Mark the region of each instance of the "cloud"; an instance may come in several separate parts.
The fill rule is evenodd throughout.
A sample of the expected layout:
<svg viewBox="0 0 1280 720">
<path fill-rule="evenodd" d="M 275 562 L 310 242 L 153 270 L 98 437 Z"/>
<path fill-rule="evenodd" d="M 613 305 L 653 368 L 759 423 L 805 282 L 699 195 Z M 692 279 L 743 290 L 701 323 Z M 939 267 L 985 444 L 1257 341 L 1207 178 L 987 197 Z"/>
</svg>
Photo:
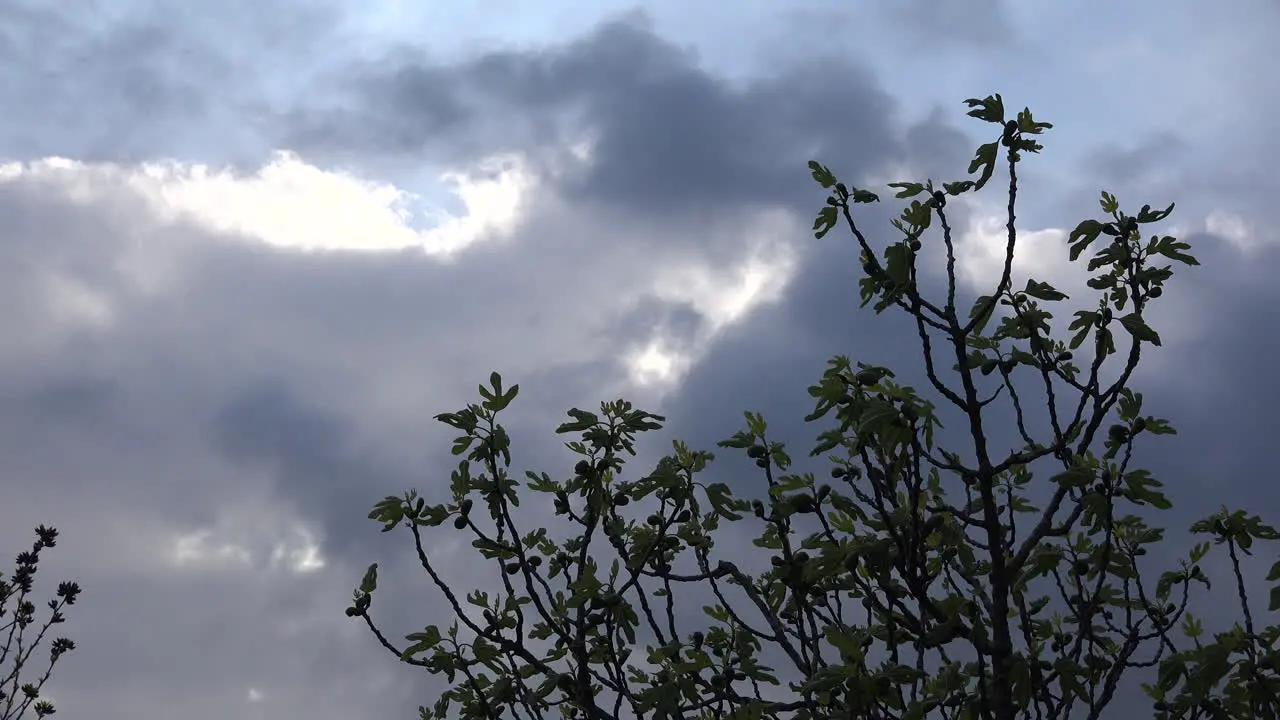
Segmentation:
<svg viewBox="0 0 1280 720">
<path fill-rule="evenodd" d="M 141 714 L 140 696 L 162 706 L 200 706 L 208 713 L 247 712 L 248 687 L 261 694 L 252 708 L 335 708 L 344 684 L 322 679 L 363 666 L 360 677 L 397 676 L 365 661 L 280 663 L 280 653 L 323 654 L 332 643 L 350 643 L 340 607 L 362 563 L 387 551 L 363 515 L 377 498 L 417 485 L 438 502 L 443 488 L 421 468 L 445 465 L 444 438 L 428 417 L 471 398 L 471 385 L 495 368 L 530 385 L 528 410 L 515 413 L 512 427 L 540 430 L 522 443 L 528 463 L 560 459 L 542 443 L 546 412 L 628 391 L 663 393 L 717 340 L 758 307 L 779 300 L 798 261 L 790 241 L 807 227 L 785 200 L 754 207 L 714 190 L 703 213 L 646 217 L 622 195 L 594 198 L 577 182 L 607 157 L 608 145 L 570 144 L 556 166 L 539 163 L 538 148 L 456 164 L 439 172 L 456 193 L 452 211 L 427 218 L 428 204 L 403 187 L 351 167 L 319 164 L 299 150 L 247 168 L 172 160 L 142 162 L 39 159 L 5 165 L 0 197 L 9 232 L 3 245 L 7 346 L 0 366 L 6 469 L 32 490 L 6 507 L 5 517 L 39 517 L 64 529 L 64 547 L 81 548 L 61 567 L 98 593 L 82 613 L 80 674 L 69 664 L 56 690 L 70 706 L 116 687 L 98 706 L 105 717 Z M 119 635 L 130 606 L 175 641 L 202 648 L 202 661 L 174 662 L 176 649 Z M 657 348 L 675 370 L 649 391 L 634 361 L 647 348 Z M 308 637 L 285 640 L 280 612 L 313 617 Z M 416 622 L 418 607 L 403 590 L 387 619 Z M 327 682 L 334 695 L 303 696 L 306 682 Z M 106 666 L 139 679 L 113 687 Z M 164 608 L 188 607 L 181 620 L 164 620 Z M 459 568 L 462 583 L 480 579 L 472 568 Z M 149 593 L 146 604 L 130 603 L 133 592 Z"/>
<path fill-rule="evenodd" d="M 801 202 L 807 160 L 819 155 L 845 166 L 870 169 L 894 154 L 893 102 L 862 68 L 832 59 L 819 73 L 818 61 L 796 64 L 737 88 L 701 68 L 693 54 L 656 36 L 642 15 L 603 23 L 586 37 L 558 46 L 528 50 L 498 50 L 453 64 L 434 64 L 420 52 L 405 51 L 375 62 L 356 64 L 336 76 L 345 99 L 334 106 L 301 107 L 281 120 L 293 129 L 286 136 L 291 146 L 327 155 L 475 156 L 512 148 L 583 147 L 590 160 L 580 172 L 563 175 L 559 183 L 570 200 L 623 208 L 646 218 L 709 212 L 712 207 L 765 206 Z"/>
<path fill-rule="evenodd" d="M 64 712 L 91 705 L 100 717 L 146 718 L 178 708 L 193 717 L 344 717 L 411 712 L 439 683 L 398 664 L 340 613 L 366 562 L 385 563 L 377 611 L 397 633 L 448 619 L 398 536 L 379 535 L 364 515 L 379 498 L 415 486 L 435 502 L 446 495 L 449 435 L 430 416 L 474 400 L 474 384 L 496 369 L 523 389 L 509 419 L 518 465 L 557 474 L 569 466 L 552 429 L 565 408 L 623 395 L 671 417 L 670 429 L 649 440 L 632 469 L 641 473 L 675 435 L 707 449 L 740 426 L 742 409 L 761 410 L 799 457 L 814 432 L 799 421 L 812 408 L 804 391 L 836 352 L 900 368 L 920 388 L 914 329 L 857 308 L 858 252 L 841 232 L 813 241 L 807 228 L 822 199 L 804 164 L 818 157 L 852 185 L 963 175 L 980 126 L 957 124 L 961 99 L 928 89 L 971 66 L 997 78 L 974 47 L 1022 20 L 993 3 L 966 19 L 944 69 L 909 86 L 831 46 L 805 41 L 784 62 L 733 79 L 638 15 L 611 19 L 580 37 L 554 37 L 443 57 L 366 35 L 353 5 L 238 4 L 182 14 L 123 4 L 115 17 L 73 15 L 28 2 L 0 5 L 0 85 L 12 110 L 0 124 L 0 300 L 0 469 L 5 475 L 0 541 L 19 548 L 29 524 L 49 521 L 65 532 L 48 576 L 78 575 L 87 592 L 67 632 L 82 643 L 56 678 Z M 1252 409 L 1276 394 L 1265 362 L 1276 335 L 1266 322 L 1276 245 L 1272 185 L 1237 154 L 1207 159 L 1194 135 L 1148 132 L 1098 149 L 1085 167 L 1031 163 L 1017 272 L 1059 281 L 1063 236 L 1108 186 L 1128 204 L 1180 202 L 1178 215 L 1206 266 L 1184 273 L 1158 321 L 1167 344 L 1140 380 L 1185 435 L 1152 453 L 1186 519 L 1226 495 L 1251 508 L 1275 505 L 1260 482 L 1270 469 L 1265 417 Z M 969 294 L 994 281 L 1002 208 L 958 201 L 950 208 Z M 460 588 L 494 583 L 491 571 L 446 537 L 429 549 Z M 745 459 L 724 454 L 711 473 L 745 491 L 757 490 Z M 878 247 L 894 237 L 887 224 L 898 204 L 887 201 L 859 216 Z M 872 41 L 911 47 L 939 26 L 889 24 Z M 519 518 L 531 528 L 555 523 L 536 503 Z M 728 553 L 747 543 L 741 531 L 719 543 Z M 1244 133 L 1262 156 L 1273 141 Z"/>
</svg>

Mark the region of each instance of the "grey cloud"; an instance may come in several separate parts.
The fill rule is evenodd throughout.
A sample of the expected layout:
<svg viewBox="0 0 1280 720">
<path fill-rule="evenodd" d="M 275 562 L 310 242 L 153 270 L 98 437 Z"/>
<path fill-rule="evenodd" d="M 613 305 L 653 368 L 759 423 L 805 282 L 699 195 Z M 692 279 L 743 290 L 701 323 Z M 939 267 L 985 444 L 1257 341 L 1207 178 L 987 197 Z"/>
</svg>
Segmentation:
<svg viewBox="0 0 1280 720">
<path fill-rule="evenodd" d="M 53 10 L 42 4 L 20 0 L 0 5 L 0 21 L 5 41 L 0 44 L 0 99 L 7 111 L 0 125 L 0 158 L 22 160 L 53 155 L 86 160 L 140 161 L 162 156 L 197 158 L 217 163 L 258 163 L 271 149 L 257 133 L 252 120 L 274 102 L 272 81 L 283 71 L 296 77 L 323 57 L 316 54 L 343 25 L 343 17 L 334 3 L 279 3 L 269 6 L 240 0 L 200 9 L 174 11 L 148 3 L 116 3 L 95 13 L 71 7 Z"/>
<path fill-rule="evenodd" d="M 545 188 L 512 239 L 474 247 L 448 267 L 417 255 L 301 254 L 215 237 L 193 226 L 152 227 L 143 206 L 121 191 L 96 204 L 65 205 L 53 184 L 0 186 L 6 346 L 0 353 L 0 455 L 5 461 L 4 541 L 19 517 L 49 518 L 65 532 L 62 547 L 83 577 L 82 655 L 69 657 L 58 690 L 71 707 L 94 707 L 104 719 L 202 708 L 209 718 L 247 713 L 241 694 L 262 676 L 272 716 L 392 716 L 428 698 L 408 691 L 425 682 L 378 649 L 367 633 L 342 630 L 341 608 L 366 561 L 386 562 L 378 611 L 406 632 L 449 618 L 430 589 L 416 582 L 404 535 L 382 536 L 364 514 L 376 499 L 414 486 L 438 497 L 456 459 L 447 455 L 448 433 L 429 417 L 474 399 L 474 384 L 496 368 L 524 389 L 510 420 L 518 466 L 558 474 L 570 465 L 551 430 L 567 406 L 590 407 L 626 385 L 610 350 L 643 332 L 663 332 L 685 343 L 706 328 L 696 310 L 645 296 L 653 267 L 706 257 L 737 258 L 753 207 L 780 206 L 807 218 L 822 202 L 803 165 L 815 156 L 855 183 L 895 162 L 948 181 L 962 172 L 973 144 L 946 119 L 959 116 L 955 104 L 904 129 L 891 98 L 861 71 L 839 63 L 785 68 L 774 76 L 734 86 L 700 68 L 695 58 L 632 21 L 620 21 L 574 42 L 534 52 L 495 52 L 455 65 L 437 65 L 411 52 L 347 71 L 349 97 L 282 102 L 283 113 L 245 89 L 224 107 L 210 107 L 227 61 L 207 46 L 170 78 L 159 69 L 181 45 L 143 24 L 132 38 L 71 33 L 101 68 L 60 86 L 0 129 L 0 154 L 130 158 L 152 153 L 234 155 L 268 141 L 232 132 L 185 137 L 171 128 L 189 120 L 260 112 L 264 136 L 288 138 L 309 156 L 366 167 L 460 162 L 501 149 L 529 149 L 543 166 Z M 761 410 L 800 457 L 815 431 L 799 421 L 812 408 L 804 391 L 835 352 L 897 367 L 916 363 L 914 332 L 891 312 L 879 318 L 857 308 L 858 253 L 840 230 L 822 241 L 796 237 L 801 272 L 784 298 L 725 331 L 674 395 L 650 408 L 671 416 L 670 431 L 651 438 L 632 468 L 640 473 L 674 435 L 706 449 L 738 428 L 744 409 Z M 1214 378 L 1213 393 L 1151 376 L 1186 442 L 1162 443 L 1154 459 L 1188 513 L 1225 494 L 1265 509 L 1277 505 L 1264 482 L 1197 485 L 1191 475 L 1270 476 L 1265 417 L 1223 429 L 1214 420 L 1276 394 L 1264 364 L 1275 341 L 1261 312 L 1274 294 L 1260 280 L 1276 262 L 1269 252 L 1247 261 L 1222 251 L 1188 284 L 1208 315 L 1240 319 L 1214 324 L 1202 345 L 1165 348 Z M 204 581 L 155 567 L 154 551 L 128 539 L 209 524 L 226 501 L 246 498 L 298 514 L 320 532 L 331 566 L 306 580 L 228 573 Z M 114 302 L 120 319 L 106 331 L 61 327 L 43 300 L 32 269 L 70 275 Z M 172 264 L 177 290 L 149 298 L 114 269 L 121 250 L 141 234 Z M 596 156 L 575 175 L 552 173 L 553 145 L 579 131 L 596 133 Z M 103 127 L 43 129 L 76 101 L 105 114 Z M 713 472 L 747 491 L 758 488 L 747 462 L 724 453 Z M 487 581 L 483 567 L 437 552 L 466 588 Z M 26 72 L 20 96 L 36 98 L 43 66 L 24 53 L 12 78 Z M 302 606 L 316 623 L 310 636 L 285 638 L 279 626 Z M 156 120 L 141 123 L 113 98 L 132 85 L 151 89 L 129 101 Z M 864 221 L 882 244 L 894 202 L 887 200 Z M 1095 187 L 1083 195 L 1063 194 L 1072 217 L 1095 205 Z M 360 706 L 384 680 L 392 690 L 382 705 Z M 192 91 L 186 76 L 207 73 L 214 89 Z M 522 523 L 550 523 L 544 510 L 525 508 Z M 147 633 L 125 638 L 140 612 L 146 612 Z M 187 646 L 166 646 L 152 638 L 181 638 Z M 155 707 L 139 707 L 138 696 L 158 697 Z M 315 42 L 283 43 L 300 54 Z M 54 16 L 22 23 L 70 23 Z M 192 645 L 205 655 L 184 663 Z M 1180 202 L 1186 186 L 1167 189 Z"/>
<path fill-rule="evenodd" d="M 53 423 L 88 422 L 99 421 L 110 412 L 119 386 L 109 380 L 93 377 L 73 377 L 71 378 L 54 380 L 44 385 L 20 392 L 17 402 L 20 413 L 28 417 L 40 418 Z"/>
<path fill-rule="evenodd" d="M 369 553 L 369 523 L 355 524 L 364 517 L 358 510 L 371 507 L 386 494 L 396 494 L 412 485 L 411 477 L 396 472 L 353 444 L 353 431 L 343 420 L 309 407 L 278 381 L 251 384 L 218 410 L 211 427 L 217 449 L 240 467 L 266 470 L 274 479 L 278 492 L 299 506 L 304 515 L 324 529 L 323 548 L 336 559 L 358 558 Z M 431 500 L 439 492 L 429 487 Z"/>
<path fill-rule="evenodd" d="M 912 0 L 890 6 L 887 15 L 901 25 L 908 36 L 914 37 L 916 41 L 935 50 L 940 46 L 944 48 L 986 51 L 996 49 L 1007 49 L 1017 46 L 1019 40 L 1014 31 L 1002 0 L 982 0 L 963 5 L 930 3 L 924 0 Z"/>
<path fill-rule="evenodd" d="M 805 163 L 816 156 L 864 172 L 875 168 L 899 151 L 893 130 L 894 101 L 861 68 L 835 60 L 782 69 L 776 76 L 735 87 L 700 68 L 694 55 L 656 37 L 644 22 L 631 18 L 605 23 L 583 40 L 542 51 L 497 51 L 456 66 L 440 67 L 415 54 L 399 55 L 349 71 L 352 100 L 337 109 L 299 108 L 286 119 L 296 128 L 288 143 L 323 156 L 414 153 L 426 158 L 456 157 L 539 145 L 550 140 L 578 140 L 581 132 L 594 139 L 591 162 L 584 173 L 559 180 L 562 189 L 571 199 L 624 208 L 634 214 L 671 217 L 710 212 L 710 207 L 795 205 L 804 201 Z"/>
</svg>

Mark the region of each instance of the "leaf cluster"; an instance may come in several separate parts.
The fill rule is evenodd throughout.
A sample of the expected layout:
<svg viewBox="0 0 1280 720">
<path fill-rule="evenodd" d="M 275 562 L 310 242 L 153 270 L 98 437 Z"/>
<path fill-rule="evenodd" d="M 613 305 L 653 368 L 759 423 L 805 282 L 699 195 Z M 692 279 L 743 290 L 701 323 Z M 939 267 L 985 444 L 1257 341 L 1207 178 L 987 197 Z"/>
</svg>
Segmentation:
<svg viewBox="0 0 1280 720">
<path fill-rule="evenodd" d="M 7 580 L 0 572 L 0 636 L 4 636 L 4 644 L 0 648 L 0 720 L 19 720 L 30 708 L 38 718 L 56 713 L 53 702 L 40 698 L 41 690 L 50 677 L 54 666 L 62 656 L 76 647 L 72 640 L 60 636 L 49 643 L 48 663 L 35 682 L 22 682 L 21 674 L 51 626 L 65 622 L 64 608 L 75 603 L 81 591 L 77 583 L 61 582 L 56 591 L 56 598 L 46 602 L 51 614 L 42 627 L 36 626 L 36 605 L 30 599 L 42 550 L 55 547 L 58 534 L 56 529 L 40 525 L 35 530 L 37 537 L 30 550 L 17 555 L 14 572 Z M 32 627 L 36 628 L 34 639 L 28 636 Z M 6 660 L 12 666 L 5 672 Z"/>
</svg>

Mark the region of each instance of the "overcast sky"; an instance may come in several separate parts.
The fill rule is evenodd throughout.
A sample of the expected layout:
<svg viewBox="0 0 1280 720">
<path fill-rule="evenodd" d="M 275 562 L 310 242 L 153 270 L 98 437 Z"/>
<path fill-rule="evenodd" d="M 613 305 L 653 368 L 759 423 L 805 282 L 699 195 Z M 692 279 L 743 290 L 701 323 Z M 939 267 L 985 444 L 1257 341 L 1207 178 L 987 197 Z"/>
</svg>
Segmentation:
<svg viewBox="0 0 1280 720">
<path fill-rule="evenodd" d="M 382 560 L 384 581 L 374 609 L 395 636 L 450 619 L 408 557 L 407 535 L 383 534 L 364 516 L 379 498 L 413 487 L 441 499 L 451 463 L 448 433 L 430 417 L 462 406 L 492 369 L 524 388 L 510 419 L 522 467 L 564 474 L 570 467 L 551 432 L 565 409 L 623 396 L 671 418 L 669 432 L 646 443 L 652 461 L 674 434 L 704 448 L 738 430 L 743 409 L 760 410 L 807 450 L 805 390 L 834 353 L 910 367 L 917 359 L 900 315 L 857 313 L 856 254 L 841 231 L 817 242 L 807 230 L 824 197 L 804 166 L 817 157 L 854 184 L 961 176 L 990 127 L 964 117 L 963 99 L 995 92 L 1057 125 L 1025 167 L 1019 272 L 1070 283 L 1063 233 L 1094 212 L 1099 189 L 1114 191 L 1126 208 L 1179 203 L 1169 228 L 1192 242 L 1203 267 L 1181 271 L 1153 316 L 1166 342 L 1137 378 L 1152 413 L 1168 417 L 1183 433 L 1144 456 L 1171 488 L 1176 528 L 1228 501 L 1280 522 L 1273 433 L 1280 227 L 1274 38 L 1280 11 L 1270 0 L 1041 4 L 822 1 L 590 3 L 571 0 L 212 3 L 0 1 L 0 554 L 16 555 L 39 522 L 63 531 L 37 588 L 75 577 L 85 590 L 63 631 L 78 643 L 48 686 L 63 715 L 104 720 L 409 718 L 439 687 L 381 650 L 365 628 L 341 615 L 367 562 Z M 1001 196 L 996 187 L 957 209 L 963 232 L 960 272 L 974 291 L 993 281 Z M 433 551 L 461 586 L 493 582 L 445 533 Z M 883 243 L 892 201 L 868 216 Z"/>
</svg>

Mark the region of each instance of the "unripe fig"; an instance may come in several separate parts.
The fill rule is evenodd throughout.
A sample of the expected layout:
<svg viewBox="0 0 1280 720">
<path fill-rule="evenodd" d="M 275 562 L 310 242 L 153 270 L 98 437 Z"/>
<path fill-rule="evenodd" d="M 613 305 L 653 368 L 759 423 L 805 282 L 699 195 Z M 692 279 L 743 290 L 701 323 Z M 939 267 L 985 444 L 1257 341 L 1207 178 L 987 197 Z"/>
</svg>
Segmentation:
<svg viewBox="0 0 1280 720">
<path fill-rule="evenodd" d="M 943 525 L 944 521 L 943 517 L 940 515 L 932 515 L 925 523 L 923 529 L 923 535 L 927 537 L 937 530 Z"/>
<path fill-rule="evenodd" d="M 769 462 L 767 458 L 762 457 L 757 459 L 755 463 L 757 467 L 763 469 L 769 467 Z"/>
<path fill-rule="evenodd" d="M 577 462 L 574 468 L 576 474 L 580 476 L 584 476 L 591 472 L 592 465 L 585 459 Z"/>
<path fill-rule="evenodd" d="M 914 252 L 918 252 L 922 247 L 922 242 L 918 240 L 912 240 L 909 245 L 910 249 Z"/>
<path fill-rule="evenodd" d="M 473 500 L 470 498 L 464 498 L 461 502 L 459 508 L 459 512 L 464 516 L 469 514 L 473 506 Z"/>
<path fill-rule="evenodd" d="M 1148 297 L 1153 298 L 1158 298 L 1162 296 L 1163 292 L 1162 288 L 1159 286 L 1154 286 L 1148 293 Z"/>
<path fill-rule="evenodd" d="M 453 524 L 456 529 L 461 530 L 466 528 L 468 521 L 466 515 L 460 515 L 455 518 Z"/>
<path fill-rule="evenodd" d="M 754 445 L 748 448 L 747 456 L 754 459 L 764 458 L 767 454 L 767 450 L 762 446 Z"/>
</svg>

